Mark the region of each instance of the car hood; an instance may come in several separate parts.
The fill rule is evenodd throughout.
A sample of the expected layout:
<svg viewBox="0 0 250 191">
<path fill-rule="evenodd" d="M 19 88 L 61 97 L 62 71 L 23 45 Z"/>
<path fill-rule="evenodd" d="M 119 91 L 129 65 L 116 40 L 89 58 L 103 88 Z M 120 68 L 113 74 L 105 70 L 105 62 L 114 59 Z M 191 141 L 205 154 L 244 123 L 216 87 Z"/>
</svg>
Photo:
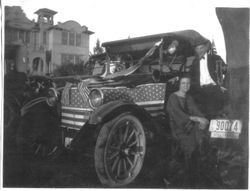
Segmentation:
<svg viewBox="0 0 250 191">
<path fill-rule="evenodd" d="M 116 78 L 106 79 L 99 77 L 94 77 L 83 80 L 82 79 L 82 83 L 85 83 L 88 87 L 92 88 L 107 87 L 116 87 L 123 86 L 130 87 L 134 87 L 141 84 L 152 83 L 153 81 L 152 74 L 134 74 L 127 76 L 121 75 L 123 76 L 117 76 Z"/>
</svg>

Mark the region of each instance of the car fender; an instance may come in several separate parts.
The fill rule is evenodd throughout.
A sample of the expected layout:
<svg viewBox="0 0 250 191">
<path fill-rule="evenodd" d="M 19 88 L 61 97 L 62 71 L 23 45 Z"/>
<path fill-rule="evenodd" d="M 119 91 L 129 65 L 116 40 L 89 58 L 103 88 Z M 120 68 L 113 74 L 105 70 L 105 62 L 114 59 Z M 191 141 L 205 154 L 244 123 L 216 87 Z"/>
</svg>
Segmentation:
<svg viewBox="0 0 250 191">
<path fill-rule="evenodd" d="M 135 116 L 142 122 L 144 127 L 145 133 L 149 135 L 152 139 L 154 135 L 166 136 L 160 125 L 145 109 L 139 106 L 134 103 L 121 101 L 114 101 L 106 104 L 102 106 L 96 110 L 94 112 L 88 121 L 89 125 L 94 125 L 101 126 L 106 123 L 110 121 L 119 115 L 127 113 L 131 113 Z"/>
<path fill-rule="evenodd" d="M 22 104 L 21 101 L 22 98 L 21 97 L 14 94 L 10 92 L 6 91 L 5 90 L 4 97 L 4 101 L 7 102 L 15 107 L 15 108 L 20 109 Z"/>
<path fill-rule="evenodd" d="M 95 124 L 104 123 L 121 114 L 122 113 L 128 112 L 139 113 L 139 118 L 145 118 L 150 119 L 151 117 L 144 109 L 139 106 L 135 104 L 130 102 L 118 101 L 113 101 L 103 105 L 95 110 L 94 111 L 91 116 L 89 120 L 89 124 Z"/>
<path fill-rule="evenodd" d="M 145 126 L 145 133 L 148 138 L 152 139 L 156 131 L 157 131 L 155 127 L 154 121 L 150 115 L 142 108 L 134 103 L 121 101 L 113 101 L 106 104 L 105 104 L 93 111 L 88 121 L 81 129 L 77 134 L 72 141 L 70 145 L 70 148 L 76 150 L 90 147 L 90 145 L 94 143 L 92 142 L 97 139 L 99 132 L 104 124 L 110 122 L 116 117 L 123 114 L 130 113 L 131 113 L 137 117 Z"/>
<path fill-rule="evenodd" d="M 94 140 L 96 140 L 100 130 L 104 124 L 109 122 L 116 117 L 123 114 L 131 113 L 139 119 L 143 124 L 145 132 L 148 142 L 154 140 L 159 140 L 158 138 L 154 139 L 155 136 L 162 138 L 166 140 L 166 133 L 160 128 L 159 123 L 156 122 L 146 110 L 139 106 L 134 103 L 121 101 L 114 101 L 103 105 L 97 109 L 93 111 L 88 121 L 81 129 L 71 142 L 70 147 L 79 150 L 83 148 L 87 148 L 92 145 Z"/>
</svg>

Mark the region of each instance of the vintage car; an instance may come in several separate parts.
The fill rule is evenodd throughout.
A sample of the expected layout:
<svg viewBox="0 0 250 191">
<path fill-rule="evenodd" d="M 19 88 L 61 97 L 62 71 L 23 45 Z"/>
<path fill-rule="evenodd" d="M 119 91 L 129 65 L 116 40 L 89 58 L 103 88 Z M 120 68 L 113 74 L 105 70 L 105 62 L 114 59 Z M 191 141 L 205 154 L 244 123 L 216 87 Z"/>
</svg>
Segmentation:
<svg viewBox="0 0 250 191">
<path fill-rule="evenodd" d="M 199 75 L 197 71 L 199 60 L 211 49 L 211 42 L 193 30 L 180 31 L 109 42 L 102 44 L 106 49 L 106 53 L 91 57 L 88 64 L 93 65 L 92 77 L 85 79 L 78 78 L 65 82 L 65 86 L 58 89 L 51 89 L 47 98 L 43 102 L 36 105 L 33 100 L 24 105 L 21 110 L 22 118 L 18 132 L 18 145 L 21 145 L 26 156 L 33 156 L 44 159 L 57 155 L 57 148 L 63 147 L 70 151 L 74 150 L 92 156 L 96 174 L 103 185 L 111 187 L 121 187 L 130 184 L 139 174 L 147 157 L 154 142 L 166 144 L 163 140 L 167 137 L 171 139 L 171 131 L 168 124 L 168 117 L 165 111 L 168 96 L 177 89 L 177 78 L 183 73 L 188 72 L 192 74 L 194 95 L 204 94 L 199 83 Z M 210 54 L 215 60 L 211 64 L 210 73 L 216 83 L 212 89 L 212 94 L 219 92 L 218 97 L 224 99 L 212 100 L 215 104 L 207 110 L 206 105 L 212 102 L 204 102 L 197 100 L 203 107 L 208 118 L 213 117 L 215 111 L 221 110 L 227 101 L 226 96 L 221 90 L 224 71 L 222 59 L 218 56 Z M 60 130 L 56 127 L 59 122 Z"/>
<path fill-rule="evenodd" d="M 168 124 L 168 118 L 165 108 L 169 95 L 177 89 L 176 81 L 181 73 L 189 72 L 192 76 L 192 94 L 207 118 L 211 120 L 210 129 L 212 138 L 218 140 L 238 140 L 241 132 L 241 119 L 239 115 L 228 117 L 225 107 L 232 100 L 228 91 L 230 83 L 226 83 L 228 70 L 222 59 L 211 51 L 211 42 L 193 30 L 173 32 L 102 43 L 107 52 L 91 57 L 88 63 L 93 66 L 92 76 L 88 78 L 65 79 L 63 86 L 58 89 L 51 90 L 44 104 L 57 111 L 59 118 L 54 115 L 49 115 L 48 109 L 42 113 L 39 107 L 23 107 L 21 111 L 23 115 L 19 132 L 25 132 L 20 141 L 27 153 L 44 159 L 55 152 L 54 147 L 62 147 L 70 151 L 77 151 L 92 157 L 97 176 L 103 185 L 111 187 L 121 187 L 130 184 L 137 178 L 145 164 L 147 157 L 151 152 L 152 145 L 157 140 L 160 145 L 162 136 L 171 138 L 171 131 Z M 211 59 L 208 63 L 208 70 L 215 84 L 201 87 L 199 64 L 205 53 L 209 53 Z M 47 122 L 44 129 L 40 127 L 45 124 L 37 123 L 39 116 L 46 115 Z M 60 131 L 55 127 L 54 120 L 59 123 Z M 31 101 L 26 104 L 33 106 Z M 59 79 L 54 79 L 56 83 Z"/>
<path fill-rule="evenodd" d="M 209 51 L 210 46 L 210 42 L 195 31 L 189 30 L 123 40 L 104 43 L 103 45 L 106 49 L 106 53 L 91 59 L 92 64 L 94 64 L 93 74 L 95 77 L 87 79 L 81 80 L 77 83 L 67 83 L 64 88 L 61 96 L 61 125 L 63 132 L 63 139 L 65 147 L 72 149 L 81 147 L 82 152 L 90 152 L 94 158 L 95 169 L 99 179 L 103 185 L 114 187 L 118 187 L 125 186 L 133 181 L 139 174 L 155 139 L 161 139 L 160 134 L 163 135 L 169 133 L 168 117 L 165 111 L 168 96 L 177 89 L 177 84 L 176 80 L 178 76 L 185 72 L 193 72 L 192 63 L 200 59 L 201 55 Z M 194 88 L 198 93 L 199 87 L 199 82 L 194 78 Z M 204 46 L 204 52 L 198 52 L 194 49 L 198 46 Z M 224 103 L 217 103 L 217 106 L 221 105 Z M 196 77 L 194 73 L 192 77 Z"/>
</svg>

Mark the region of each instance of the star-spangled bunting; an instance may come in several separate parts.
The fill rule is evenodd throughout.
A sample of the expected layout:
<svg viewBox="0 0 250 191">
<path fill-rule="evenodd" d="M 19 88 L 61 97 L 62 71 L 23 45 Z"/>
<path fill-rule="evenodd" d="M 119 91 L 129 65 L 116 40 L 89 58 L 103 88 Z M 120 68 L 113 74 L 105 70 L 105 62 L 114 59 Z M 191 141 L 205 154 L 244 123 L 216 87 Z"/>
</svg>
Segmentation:
<svg viewBox="0 0 250 191">
<path fill-rule="evenodd" d="M 142 107 L 148 111 L 153 117 L 161 113 L 162 113 L 164 105 L 165 91 L 166 88 L 164 83 L 156 83 L 152 84 L 148 84 L 136 86 L 135 88 L 121 87 L 104 87 L 100 88 L 104 95 L 104 104 L 113 101 L 119 100 L 131 102 L 136 104 Z M 75 129 L 79 129 L 85 124 L 93 110 L 88 103 L 88 99 L 89 90 L 86 85 L 78 85 L 78 87 L 71 87 L 70 92 L 69 90 L 70 104 L 68 105 L 63 105 L 62 108 L 63 112 L 62 113 L 62 126 Z"/>
<path fill-rule="evenodd" d="M 82 82 L 78 83 L 78 90 L 84 102 L 88 103 L 89 98 L 88 94 L 89 96 L 90 91 L 87 86 L 89 85 L 85 82 L 83 80 Z"/>
<path fill-rule="evenodd" d="M 62 95 L 61 103 L 64 105 L 69 105 L 70 103 L 70 97 L 69 92 L 72 85 L 72 83 L 67 82 L 63 90 Z"/>
</svg>

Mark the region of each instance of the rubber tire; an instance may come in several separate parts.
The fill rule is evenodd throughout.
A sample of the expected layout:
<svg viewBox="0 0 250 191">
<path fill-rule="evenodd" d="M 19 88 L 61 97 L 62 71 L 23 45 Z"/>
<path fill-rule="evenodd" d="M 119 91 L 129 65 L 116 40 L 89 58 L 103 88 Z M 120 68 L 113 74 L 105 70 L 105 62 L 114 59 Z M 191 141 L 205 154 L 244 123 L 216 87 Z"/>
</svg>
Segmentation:
<svg viewBox="0 0 250 191">
<path fill-rule="evenodd" d="M 18 126 L 18 125 L 20 121 L 20 116 L 18 110 L 19 112 L 18 106 L 13 103 L 10 100 L 10 103 L 7 99 L 4 103 L 4 142 L 5 146 L 9 147 L 10 146 L 11 148 L 16 146 L 15 143 L 15 139 Z"/>
<path fill-rule="evenodd" d="M 18 152 L 20 152 L 27 161 L 48 161 L 53 160 L 57 158 L 61 151 L 61 137 L 59 123 L 59 119 L 55 113 L 54 109 L 50 108 L 45 102 L 39 104 L 33 108 L 20 119 L 18 130 L 16 134 L 16 141 L 18 148 Z"/>
<path fill-rule="evenodd" d="M 145 156 L 146 150 L 146 139 L 142 123 L 139 120 L 139 119 L 132 115 L 125 113 L 127 114 L 122 114 L 118 116 L 112 120 L 107 123 L 103 125 L 98 135 L 96 143 L 94 155 L 95 167 L 96 172 L 100 181 L 104 186 L 111 187 L 123 187 L 129 184 L 137 177 L 140 172 L 143 165 L 143 161 Z M 141 131 L 143 139 L 144 144 L 144 148 L 142 160 L 138 162 L 138 163 L 134 169 L 133 176 L 127 180 L 123 182 L 118 182 L 113 179 L 112 178 L 109 174 L 106 168 L 107 168 L 104 161 L 105 161 L 105 149 L 107 145 L 107 143 L 110 137 L 110 135 L 117 126 L 123 120 L 132 120 L 137 126 Z"/>
</svg>

